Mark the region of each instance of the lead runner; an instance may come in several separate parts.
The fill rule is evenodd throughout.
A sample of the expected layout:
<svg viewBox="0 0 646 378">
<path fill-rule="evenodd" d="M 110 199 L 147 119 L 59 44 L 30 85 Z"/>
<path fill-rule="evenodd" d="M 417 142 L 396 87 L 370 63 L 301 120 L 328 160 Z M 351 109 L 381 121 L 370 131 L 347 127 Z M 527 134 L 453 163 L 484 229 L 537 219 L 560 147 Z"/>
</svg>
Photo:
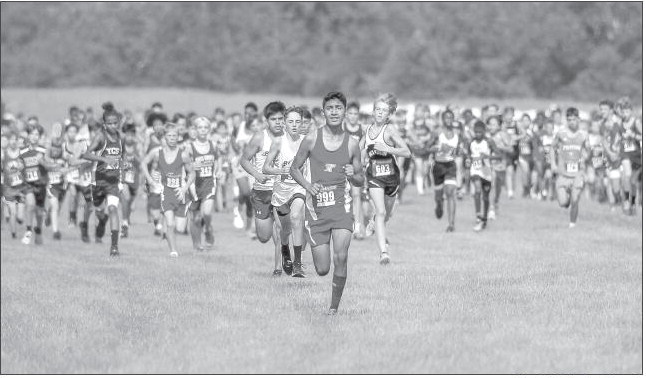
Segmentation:
<svg viewBox="0 0 646 378">
<path fill-rule="evenodd" d="M 341 92 L 329 92 L 323 100 L 323 112 L 326 122 L 324 126 L 313 130 L 302 142 L 291 166 L 290 173 L 294 180 L 307 190 L 306 203 L 306 220 L 305 225 L 312 248 L 313 260 L 316 271 L 322 277 L 330 271 L 330 240 L 334 246 L 334 265 L 332 297 L 328 315 L 336 315 L 346 280 L 348 251 L 353 232 L 354 220 L 352 207 L 351 184 L 362 185 L 364 180 L 361 164 L 359 143 L 342 128 L 347 102 L 346 98 Z M 301 171 L 308 158 L 310 179 L 306 179 Z"/>
</svg>

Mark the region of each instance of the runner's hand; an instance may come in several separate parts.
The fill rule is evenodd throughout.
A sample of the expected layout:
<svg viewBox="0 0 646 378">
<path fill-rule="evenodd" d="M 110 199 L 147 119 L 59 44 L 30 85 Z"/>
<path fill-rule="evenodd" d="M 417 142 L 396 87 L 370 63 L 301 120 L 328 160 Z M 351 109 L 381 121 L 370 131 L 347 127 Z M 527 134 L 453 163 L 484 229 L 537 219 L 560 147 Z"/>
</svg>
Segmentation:
<svg viewBox="0 0 646 378">
<path fill-rule="evenodd" d="M 354 175 L 355 174 L 353 165 L 351 164 L 346 164 L 345 167 L 344 166 L 346 176 L 350 177 Z"/>
<path fill-rule="evenodd" d="M 316 195 L 320 192 L 321 186 L 321 184 L 317 183 L 312 183 L 314 184 L 309 184 L 306 189 L 310 194 L 315 196 Z"/>
<path fill-rule="evenodd" d="M 175 190 L 177 197 L 180 201 L 180 202 L 184 202 L 186 193 L 188 188 L 185 187 L 185 186 L 181 186 L 183 187 L 175 188 Z"/>
</svg>

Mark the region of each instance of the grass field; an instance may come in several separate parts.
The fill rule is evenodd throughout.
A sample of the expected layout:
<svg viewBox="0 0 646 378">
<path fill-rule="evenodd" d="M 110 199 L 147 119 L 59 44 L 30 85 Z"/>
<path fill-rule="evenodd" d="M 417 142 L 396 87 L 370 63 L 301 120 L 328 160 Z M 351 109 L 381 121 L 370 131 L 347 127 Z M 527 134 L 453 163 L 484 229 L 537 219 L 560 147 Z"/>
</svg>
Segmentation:
<svg viewBox="0 0 646 378">
<path fill-rule="evenodd" d="M 53 242 L 47 229 L 45 246 L 24 246 L 11 239 L 5 227 L 2 233 L 1 370 L 5 373 L 447 373 L 642 374 L 642 219 L 610 214 L 607 207 L 583 201 L 578 228 L 567 229 L 567 214 L 553 203 L 503 199 L 500 216 L 483 234 L 472 233 L 473 205 L 469 198 L 458 204 L 457 233 L 445 234 L 446 221 L 432 218 L 432 196 L 416 197 L 411 187 L 409 199 L 399 207 L 389 228 L 393 263 L 385 267 L 378 264 L 374 238 L 351 243 L 349 276 L 338 316 L 325 316 L 331 292 L 331 277 L 314 276 L 309 250 L 305 255 L 308 278 L 272 278 L 273 256 L 271 247 L 249 239 L 243 232 L 233 229 L 231 214 L 218 214 L 214 220 L 217 246 L 213 251 L 196 254 L 188 252 L 171 261 L 165 244 L 152 236 L 152 227 L 145 223 L 142 199 L 138 202 L 130 238 L 122 240 L 122 257 L 109 259 L 106 245 L 82 245 L 73 229 L 64 229 L 63 241 Z M 190 237 L 179 236 L 180 251 L 189 251 Z"/>
</svg>

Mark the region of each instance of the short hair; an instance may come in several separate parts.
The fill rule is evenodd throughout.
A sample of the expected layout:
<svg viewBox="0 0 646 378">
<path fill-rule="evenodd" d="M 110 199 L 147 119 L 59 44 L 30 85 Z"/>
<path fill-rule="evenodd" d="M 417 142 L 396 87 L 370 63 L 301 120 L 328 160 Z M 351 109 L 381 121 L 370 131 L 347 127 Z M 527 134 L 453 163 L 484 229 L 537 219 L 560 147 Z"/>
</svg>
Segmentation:
<svg viewBox="0 0 646 378">
<path fill-rule="evenodd" d="M 224 115 L 225 114 L 225 110 L 221 107 L 216 107 L 215 111 L 213 112 L 216 114 L 220 114 Z"/>
<path fill-rule="evenodd" d="M 156 107 L 163 108 L 162 104 L 159 102 L 154 102 L 151 107 L 152 108 Z"/>
<path fill-rule="evenodd" d="M 165 124 L 166 123 L 168 119 L 165 113 L 153 113 L 148 116 L 148 117 L 146 121 L 147 126 L 152 126 L 154 122 L 154 121 L 158 120 Z"/>
<path fill-rule="evenodd" d="M 216 129 L 221 128 L 229 129 L 228 128 L 228 126 L 226 122 L 224 121 L 218 121 L 216 125 Z"/>
<path fill-rule="evenodd" d="M 272 115 L 278 113 L 284 114 L 286 109 L 284 104 L 280 101 L 273 101 L 266 105 L 263 111 L 263 114 L 265 118 L 270 118 L 268 117 Z"/>
<path fill-rule="evenodd" d="M 331 100 L 333 99 L 337 99 L 338 100 L 342 103 L 344 107 L 347 107 L 347 100 L 344 94 L 340 92 L 336 91 L 332 91 L 334 92 L 329 92 L 323 99 L 322 105 L 324 109 L 326 103 Z"/>
<path fill-rule="evenodd" d="M 292 106 L 285 110 L 284 115 L 287 116 L 287 114 L 294 112 L 300 115 L 301 119 L 304 118 L 303 115 L 304 112 L 302 107 L 297 106 Z"/>
<path fill-rule="evenodd" d="M 448 109 L 444 110 L 441 114 L 441 116 L 443 119 L 445 115 L 449 115 L 449 114 L 454 117 L 455 117 L 455 116 L 452 110 Z"/>
<path fill-rule="evenodd" d="M 603 99 L 599 104 L 599 106 L 607 106 L 612 109 L 614 107 L 614 103 L 611 100 L 607 99 Z"/>
<path fill-rule="evenodd" d="M 389 108 L 389 113 L 392 114 L 396 111 L 397 107 L 397 99 L 394 94 L 388 93 L 382 93 L 384 94 L 380 94 L 374 101 L 375 105 L 378 102 L 383 102 L 387 104 Z"/>
<path fill-rule="evenodd" d="M 258 110 L 258 109 L 257 105 L 253 102 L 249 102 L 244 106 L 245 110 L 246 108 L 250 108 L 257 112 Z"/>
<path fill-rule="evenodd" d="M 197 127 L 197 124 L 202 122 L 205 123 L 210 126 L 211 122 L 207 117 L 203 116 L 199 116 L 199 117 L 194 118 L 191 123 L 193 126 Z"/>
<path fill-rule="evenodd" d="M 485 130 L 486 129 L 486 125 L 481 120 L 477 120 L 473 126 L 474 130 L 477 129 L 481 129 Z"/>
<path fill-rule="evenodd" d="M 566 117 L 574 116 L 575 117 L 579 117 L 579 112 L 577 108 L 571 107 L 566 110 Z"/>
<path fill-rule="evenodd" d="M 71 128 L 76 128 L 78 132 L 79 128 L 80 129 L 78 125 L 74 123 L 69 123 L 69 124 L 65 126 L 65 132 L 66 132 Z"/>
<path fill-rule="evenodd" d="M 44 131 L 44 127 L 39 124 L 36 124 L 32 125 L 28 125 L 26 128 L 27 133 L 30 134 L 34 131 L 36 130 L 41 135 L 43 135 Z"/>
<path fill-rule="evenodd" d="M 122 127 L 122 131 L 125 133 L 132 132 L 136 132 L 136 125 L 132 122 L 126 122 Z"/>
<path fill-rule="evenodd" d="M 511 106 L 508 106 L 504 108 L 503 113 L 511 112 L 515 112 L 515 108 Z"/>
<path fill-rule="evenodd" d="M 76 106 L 71 106 L 69 109 L 69 114 L 71 115 L 72 113 L 80 111 L 80 109 Z"/>
<path fill-rule="evenodd" d="M 348 103 L 347 107 L 348 111 L 349 109 L 354 108 L 358 110 L 360 110 L 360 104 L 358 102 L 354 101 L 353 101 L 349 103 Z"/>
<path fill-rule="evenodd" d="M 180 119 L 187 119 L 187 118 L 184 114 L 180 113 L 176 113 L 173 115 L 172 122 L 175 123 Z"/>
<path fill-rule="evenodd" d="M 179 136 L 178 126 L 174 123 L 170 122 L 166 122 L 164 126 L 164 133 L 166 134 L 171 131 L 177 131 Z"/>
<path fill-rule="evenodd" d="M 307 108 L 303 108 L 303 119 L 311 120 L 312 118 L 312 113 Z"/>
<path fill-rule="evenodd" d="M 617 100 L 616 104 L 618 108 L 625 109 L 627 108 L 632 109 L 632 106 L 631 101 L 629 97 L 625 96 L 626 97 L 621 97 L 621 98 Z"/>
<path fill-rule="evenodd" d="M 493 116 L 489 116 L 486 121 L 487 123 L 488 125 L 492 119 L 493 119 L 497 120 L 499 124 L 502 123 L 499 115 L 491 115 Z"/>
</svg>

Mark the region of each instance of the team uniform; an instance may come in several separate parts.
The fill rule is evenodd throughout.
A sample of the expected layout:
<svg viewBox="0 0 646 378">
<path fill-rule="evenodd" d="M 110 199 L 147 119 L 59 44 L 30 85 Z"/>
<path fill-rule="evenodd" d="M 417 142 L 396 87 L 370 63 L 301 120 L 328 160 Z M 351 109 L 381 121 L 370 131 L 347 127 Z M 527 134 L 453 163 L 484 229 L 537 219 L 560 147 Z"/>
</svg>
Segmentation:
<svg viewBox="0 0 646 378">
<path fill-rule="evenodd" d="M 124 165 L 122 172 L 122 183 L 125 185 L 131 196 L 135 196 L 138 190 L 140 181 L 140 175 L 139 168 L 140 162 L 138 157 L 136 153 L 127 151 L 127 149 L 124 149 L 123 159 Z"/>
<path fill-rule="evenodd" d="M 119 163 L 113 164 L 107 164 L 101 161 L 97 163 L 95 173 L 95 184 L 92 193 L 94 207 L 100 207 L 107 199 L 107 206 L 118 206 L 119 202 L 119 196 L 120 190 L 119 185 L 121 181 L 121 171 Z M 118 161 L 121 161 L 123 153 L 123 145 L 121 139 L 117 137 L 117 141 L 110 141 L 106 136 L 103 148 L 99 152 L 99 156 L 118 158 Z"/>
<path fill-rule="evenodd" d="M 176 189 L 181 188 L 184 183 L 184 164 L 182 160 L 182 151 L 178 148 L 176 157 L 171 163 L 167 162 L 164 153 L 164 148 L 159 149 L 158 167 L 160 174 L 160 180 L 163 188 L 160 195 L 162 212 L 173 211 L 176 217 L 186 217 L 188 207 L 186 203 L 181 201 L 177 196 Z"/>
<path fill-rule="evenodd" d="M 325 147 L 323 141 L 323 132 L 318 128 L 315 144 L 309 156 L 309 170 L 312 183 L 318 183 L 323 186 L 316 197 L 307 192 L 306 201 L 306 218 L 305 225 L 312 247 L 330 243 L 332 229 L 346 229 L 353 232 L 354 218 L 352 207 L 351 185 L 348 181 L 345 174 L 345 165 L 352 163 L 348 148 L 348 141 L 350 137 L 346 132 L 340 147 L 335 151 L 328 151 Z"/>
<path fill-rule="evenodd" d="M 195 142 L 190 143 L 190 147 L 192 150 L 194 168 L 196 172 L 195 184 L 195 194 L 193 203 L 191 205 L 191 210 L 195 211 L 199 209 L 202 202 L 210 199 L 214 199 L 216 192 L 216 182 L 214 169 L 214 165 L 218 157 L 218 153 L 212 142 L 208 140 L 209 150 L 205 153 L 200 153 L 195 146 Z"/>
<path fill-rule="evenodd" d="M 483 191 L 490 192 L 493 177 L 491 157 L 495 150 L 492 142 L 488 138 L 484 138 L 479 142 L 473 139 L 469 144 L 467 150 L 467 155 L 471 163 L 470 166 L 470 171 L 471 181 L 480 180 L 483 190 Z"/>
<path fill-rule="evenodd" d="M 41 144 L 33 147 L 27 147 L 20 150 L 20 157 L 23 161 L 24 165 L 23 175 L 26 185 L 22 186 L 23 193 L 25 196 L 29 193 L 33 193 L 34 195 L 37 207 L 44 207 L 47 193 L 47 172 L 41 161 L 47 152 L 47 150 Z"/>
<path fill-rule="evenodd" d="M 586 139 L 586 134 L 580 130 L 572 134 L 568 129 L 560 131 L 557 137 L 561 142 L 560 149 L 556 151 L 558 156 L 557 169 L 558 176 L 556 180 L 556 188 L 564 188 L 570 192 L 577 190 L 582 190 L 584 186 L 584 168 L 582 160 L 582 151 L 584 143 Z"/>
<path fill-rule="evenodd" d="M 290 174 L 282 174 L 274 181 L 271 204 L 277 211 L 279 215 L 284 216 L 289 214 L 292 202 L 299 198 L 305 201 L 306 190 L 294 180 Z M 281 147 L 274 164 L 279 168 L 283 168 L 290 167 L 304 137 L 301 134 L 297 140 L 294 140 L 286 133 L 281 136 Z"/>
<path fill-rule="evenodd" d="M 383 188 L 385 195 L 392 197 L 396 196 L 400 187 L 400 172 L 395 157 L 391 154 L 373 149 L 377 142 L 386 143 L 384 136 L 388 124 L 383 125 L 375 138 L 370 137 L 370 131 L 374 125 L 373 123 L 368 129 L 365 136 L 365 142 L 368 158 L 368 162 L 366 170 L 366 177 L 369 188 Z"/>
<path fill-rule="evenodd" d="M 455 159 L 461 145 L 461 140 L 459 135 L 456 131 L 451 139 L 447 138 L 444 132 L 440 132 L 437 142 L 438 146 L 438 149 L 435 155 L 435 162 L 432 171 L 434 184 L 439 187 L 444 184 L 457 186 L 457 167 Z"/>
<path fill-rule="evenodd" d="M 273 176 L 264 183 L 261 183 L 254 180 L 251 193 L 251 202 L 257 219 L 263 220 L 269 218 L 272 212 L 272 202 L 273 190 L 275 178 Z M 256 171 L 261 172 L 272 143 L 272 139 L 267 129 L 262 131 L 264 134 L 262 147 L 254 156 L 252 161 Z"/>
<path fill-rule="evenodd" d="M 642 168 L 642 155 L 639 141 L 635 136 L 641 134 L 635 125 L 637 121 L 636 117 L 632 117 L 621 124 L 622 130 L 621 160 L 630 160 L 632 171 L 637 171 Z"/>
<path fill-rule="evenodd" d="M 148 183 L 145 184 L 147 190 L 148 196 L 148 205 L 151 210 L 161 210 L 161 175 L 158 168 L 158 163 L 151 162 L 148 167 L 150 174 L 157 185 L 151 185 Z M 157 142 L 153 140 L 151 135 L 150 142 L 148 148 L 148 153 L 156 148 L 161 149 L 161 142 Z"/>
<path fill-rule="evenodd" d="M 24 203 L 24 186 L 27 185 L 24 176 L 24 163 L 18 150 L 16 156 L 12 157 L 6 152 L 4 152 L 2 164 L 3 190 L 3 197 L 8 202 Z"/>
<path fill-rule="evenodd" d="M 606 140 L 606 145 L 610 153 L 616 155 L 616 157 L 612 157 L 606 154 L 605 163 L 608 178 L 616 180 L 621 178 L 621 161 L 622 163 L 621 155 L 623 148 L 620 126 L 615 124 L 606 131 L 605 142 Z"/>
<path fill-rule="evenodd" d="M 58 138 L 51 141 L 49 156 L 53 163 L 53 167 L 47 172 L 48 176 L 47 194 L 52 198 L 57 198 L 60 204 L 63 201 L 66 193 L 68 184 L 65 179 L 66 162 L 63 157 L 64 149 L 63 138 Z"/>
<path fill-rule="evenodd" d="M 603 145 L 603 139 L 601 135 L 595 134 L 589 134 L 588 139 L 591 149 L 591 153 L 588 161 L 589 165 L 594 171 L 595 175 L 599 177 L 604 177 L 604 163 L 605 157 Z"/>
</svg>

